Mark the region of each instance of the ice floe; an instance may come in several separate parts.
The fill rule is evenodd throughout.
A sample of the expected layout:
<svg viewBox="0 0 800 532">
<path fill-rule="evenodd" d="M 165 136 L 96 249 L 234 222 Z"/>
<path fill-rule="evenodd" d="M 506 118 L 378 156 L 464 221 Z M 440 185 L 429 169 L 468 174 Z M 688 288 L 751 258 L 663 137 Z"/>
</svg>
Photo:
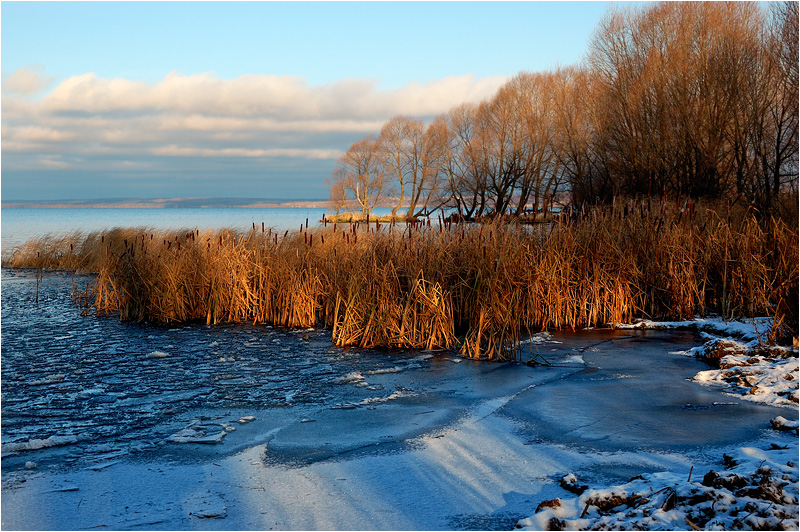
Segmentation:
<svg viewBox="0 0 800 532">
<path fill-rule="evenodd" d="M 340 384 L 355 383 L 360 382 L 365 380 L 365 378 L 360 371 L 353 371 L 337 379 L 336 383 Z"/>
<path fill-rule="evenodd" d="M 61 382 L 65 380 L 66 376 L 65 374 L 55 374 L 46 376 L 44 379 L 30 382 L 30 386 L 38 386 L 52 384 Z"/>
<path fill-rule="evenodd" d="M 167 438 L 168 442 L 185 444 L 188 443 L 211 444 L 220 443 L 228 433 L 230 431 L 225 430 L 225 425 L 218 423 L 205 423 L 201 420 L 194 420 L 189 426 L 173 434 Z"/>
<path fill-rule="evenodd" d="M 195 495 L 191 497 L 184 502 L 184 508 L 190 516 L 203 519 L 212 518 L 225 518 L 228 514 L 227 507 L 222 497 L 218 494 L 207 491 L 207 492 Z"/>
<path fill-rule="evenodd" d="M 36 450 L 52 447 L 73 444 L 79 442 L 79 437 L 72 435 L 67 436 L 53 436 L 43 439 L 32 439 L 28 441 L 6 443 L 2 445 L 2 454 Z"/>
<path fill-rule="evenodd" d="M 351 409 L 355 408 L 383 403 L 401 398 L 415 396 L 419 394 L 403 388 L 385 396 L 374 397 L 370 397 L 357 402 L 343 403 L 337 404 L 331 407 L 333 409 Z"/>
</svg>

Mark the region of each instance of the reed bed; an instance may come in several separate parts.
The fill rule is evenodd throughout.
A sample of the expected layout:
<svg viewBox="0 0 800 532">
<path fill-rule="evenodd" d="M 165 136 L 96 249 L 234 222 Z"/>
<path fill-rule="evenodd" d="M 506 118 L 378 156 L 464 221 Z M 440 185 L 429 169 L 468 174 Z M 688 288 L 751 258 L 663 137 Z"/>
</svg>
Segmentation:
<svg viewBox="0 0 800 532">
<path fill-rule="evenodd" d="M 607 208 L 572 213 L 550 223 L 530 226 L 497 222 L 480 225 L 424 222 L 331 224 L 318 228 L 279 232 L 255 224 L 249 231 L 155 231 L 145 228 L 115 229 L 108 232 L 37 238 L 26 243 L 7 260 L 8 266 L 74 270 L 94 273 L 93 281 L 73 296 L 85 312 L 161 323 L 200 320 L 206 323 L 247 322 L 297 327 L 324 326 L 330 328 L 333 342 L 340 346 L 459 349 L 463 356 L 494 360 L 516 359 L 518 342 L 525 333 L 554 328 L 578 328 L 628 322 L 635 318 L 682 319 L 713 312 L 730 318 L 769 315 L 776 319 L 770 340 L 785 341 L 798 333 L 798 231 L 777 220 L 759 222 L 746 214 L 735 219 L 689 203 L 630 201 Z"/>
</svg>

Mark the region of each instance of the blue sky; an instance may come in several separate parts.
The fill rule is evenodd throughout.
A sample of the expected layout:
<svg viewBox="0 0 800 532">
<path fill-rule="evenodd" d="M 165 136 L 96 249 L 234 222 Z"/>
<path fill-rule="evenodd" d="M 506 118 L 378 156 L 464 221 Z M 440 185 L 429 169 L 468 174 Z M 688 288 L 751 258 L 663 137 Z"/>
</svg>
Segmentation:
<svg viewBox="0 0 800 532">
<path fill-rule="evenodd" d="M 0 7 L 2 83 L 2 199 L 79 199 L 121 197 L 264 197 L 320 200 L 328 195 L 324 182 L 335 166 L 337 155 L 397 113 L 429 118 L 465 101 L 478 101 L 489 96 L 509 77 L 521 71 L 536 71 L 578 63 L 599 20 L 611 4 L 604 2 L 286 2 L 3 2 Z"/>
</svg>

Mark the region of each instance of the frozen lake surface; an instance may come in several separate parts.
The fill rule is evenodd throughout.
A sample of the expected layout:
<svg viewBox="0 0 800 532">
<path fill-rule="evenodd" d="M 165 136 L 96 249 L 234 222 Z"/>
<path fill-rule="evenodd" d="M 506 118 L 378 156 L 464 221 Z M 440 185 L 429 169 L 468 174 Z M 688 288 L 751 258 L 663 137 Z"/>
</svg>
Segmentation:
<svg viewBox="0 0 800 532">
<path fill-rule="evenodd" d="M 70 300 L 71 274 L 46 273 L 36 304 L 33 272 L 2 270 L 2 528 L 7 529 L 510 529 L 542 500 L 565 496 L 557 481 L 570 471 L 587 483 L 619 483 L 647 471 L 703 469 L 734 447 L 775 439 L 768 420 L 794 411 L 746 402 L 688 380 L 707 366 L 679 352 L 701 342 L 692 332 L 623 330 L 539 335 L 530 347 L 554 366 L 533 368 L 521 363 L 491 364 L 462 360 L 451 352 L 387 352 L 336 348 L 325 330 L 293 330 L 247 325 L 161 327 L 80 315 Z"/>
</svg>

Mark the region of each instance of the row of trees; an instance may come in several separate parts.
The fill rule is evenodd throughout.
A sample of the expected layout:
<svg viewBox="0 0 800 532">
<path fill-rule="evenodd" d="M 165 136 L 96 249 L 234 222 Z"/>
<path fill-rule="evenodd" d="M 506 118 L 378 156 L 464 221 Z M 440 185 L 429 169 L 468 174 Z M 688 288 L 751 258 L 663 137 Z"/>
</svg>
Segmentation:
<svg viewBox="0 0 800 532">
<path fill-rule="evenodd" d="M 608 201 L 616 195 L 680 194 L 697 198 L 727 198 L 749 202 L 763 213 L 769 213 L 781 192 L 797 189 L 798 171 L 798 3 L 773 4 L 768 12 L 757 3 L 665 3 L 610 11 L 599 24 L 583 65 L 541 73 L 519 73 L 484 103 L 460 105 L 426 123 L 406 116 L 393 117 L 379 133 L 356 142 L 340 159 L 330 180 L 332 204 L 337 211 L 349 201 L 356 201 L 365 215 L 388 198 L 396 198 L 393 215 L 402 209 L 409 218 L 440 208 L 453 209 L 468 219 L 488 214 L 522 214 L 530 206 L 544 210 L 551 199 L 568 193 L 573 203 Z"/>
</svg>

